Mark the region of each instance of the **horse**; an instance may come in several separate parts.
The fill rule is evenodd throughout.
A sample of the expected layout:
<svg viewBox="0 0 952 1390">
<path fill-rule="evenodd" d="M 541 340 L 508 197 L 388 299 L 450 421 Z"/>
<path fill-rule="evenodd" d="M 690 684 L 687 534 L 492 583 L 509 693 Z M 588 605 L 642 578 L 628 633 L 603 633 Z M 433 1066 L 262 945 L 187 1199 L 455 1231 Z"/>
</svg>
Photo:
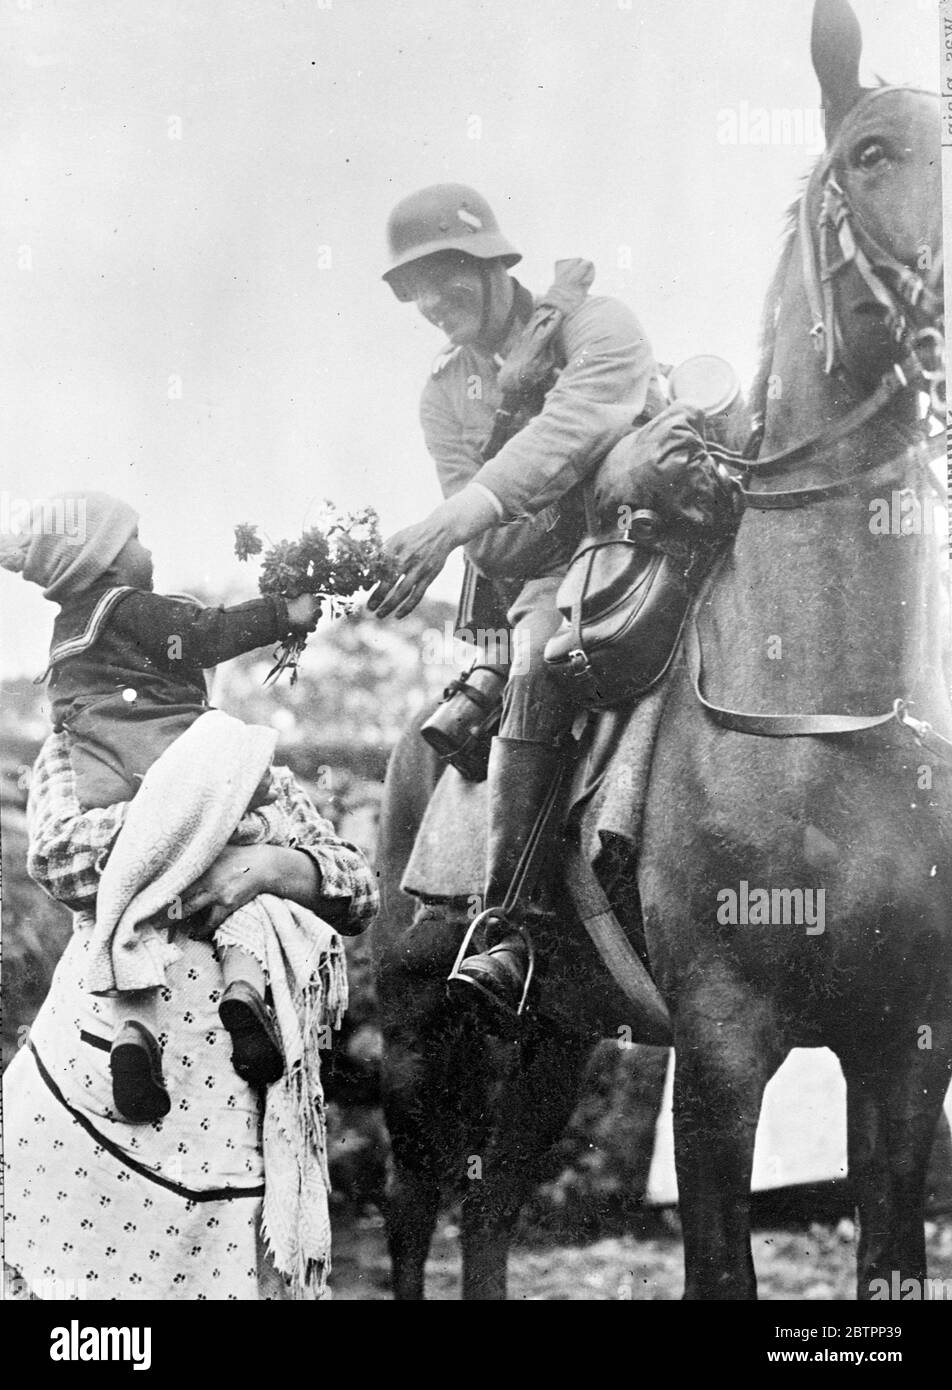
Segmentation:
<svg viewBox="0 0 952 1390">
<path fill-rule="evenodd" d="M 557 974 L 551 990 L 560 996 L 560 1010 L 531 1011 L 517 1040 L 488 1036 L 470 1014 L 447 1001 L 445 981 L 476 906 L 456 903 L 414 903 L 399 887 L 426 806 L 445 765 L 419 735 L 420 726 L 432 711 L 425 709 L 399 739 L 389 762 L 382 800 L 377 859 L 382 909 L 371 934 L 375 988 L 382 1033 L 381 1096 L 392 1149 L 386 1196 L 386 1223 L 395 1298 L 411 1302 L 424 1297 L 424 1269 L 444 1186 L 461 1192 L 462 1299 L 495 1302 L 506 1299 L 508 1248 L 522 1204 L 545 1175 L 545 1157 L 569 1121 L 592 1046 L 625 1014 L 625 1003 L 584 940 L 570 934 L 574 921 L 560 913 L 550 930 L 560 938 Z"/>
<path fill-rule="evenodd" d="M 750 1240 L 750 1187 L 754 1140 L 765 1085 L 793 1047 L 827 1047 L 836 1054 L 846 1079 L 848 1168 L 858 1215 L 857 1298 L 871 1298 L 882 1280 L 926 1278 L 923 1196 L 928 1159 L 952 1065 L 952 790 L 948 765 L 952 719 L 946 658 L 938 636 L 949 624 L 938 540 L 927 523 L 935 440 L 928 440 L 919 405 L 941 375 L 941 204 L 937 97 L 915 89 L 859 85 L 860 30 L 848 0 L 815 0 L 811 49 L 824 103 L 826 146 L 797 203 L 765 306 L 760 367 L 752 389 L 756 455 L 738 462 L 747 505 L 733 542 L 700 599 L 680 657 L 670 670 L 646 788 L 640 842 L 628 849 L 626 928 L 637 937 L 671 1017 L 675 1052 L 674 1119 L 687 1300 L 756 1299 Z M 387 1216 L 396 1297 L 418 1298 L 442 1180 L 454 1176 L 462 1187 L 463 1298 L 505 1298 L 507 1246 L 518 1210 L 571 1110 L 589 1045 L 624 1007 L 566 908 L 539 953 L 557 965 L 542 1002 L 515 1042 L 495 1042 L 447 1005 L 442 989 L 466 915 L 451 905 L 399 906 L 387 892 L 375 950 L 384 1039 L 383 1086 L 394 1157 Z M 439 767 L 410 730 L 389 768 L 381 826 L 383 884 L 396 884 Z"/>
</svg>

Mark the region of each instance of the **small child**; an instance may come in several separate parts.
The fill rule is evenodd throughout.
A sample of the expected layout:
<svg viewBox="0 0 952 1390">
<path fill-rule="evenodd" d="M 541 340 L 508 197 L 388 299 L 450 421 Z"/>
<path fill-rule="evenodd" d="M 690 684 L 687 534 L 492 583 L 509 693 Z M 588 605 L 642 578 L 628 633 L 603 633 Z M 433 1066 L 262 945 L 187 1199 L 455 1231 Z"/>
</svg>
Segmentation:
<svg viewBox="0 0 952 1390">
<path fill-rule="evenodd" d="M 59 604 L 47 669 L 53 728 L 68 733 L 78 801 L 84 810 L 133 799 L 146 771 L 172 742 L 209 709 L 203 670 L 244 653 L 314 628 L 320 607 L 318 598 L 306 594 L 290 600 L 271 595 L 229 608 L 204 608 L 188 596 L 160 596 L 152 592 L 153 558 L 138 538 L 138 515 L 127 503 L 103 493 L 64 493 L 44 504 L 43 522 L 70 512 L 80 523 L 4 539 L 0 565 L 43 587 L 45 597 Z M 155 1034 L 156 990 L 113 995 L 120 1019 L 109 1053 L 116 1109 L 131 1122 L 155 1121 L 169 1112 L 171 1102 L 162 1078 L 161 1050 Z M 264 1000 L 266 980 L 259 962 L 235 945 L 220 946 L 225 986 L 218 1013 L 232 1040 L 235 1071 L 251 1084 L 266 1085 L 280 1077 L 285 1067 L 280 1041 Z M 288 843 L 283 814 L 271 805 L 270 772 L 259 785 L 232 839 L 239 843 Z"/>
</svg>

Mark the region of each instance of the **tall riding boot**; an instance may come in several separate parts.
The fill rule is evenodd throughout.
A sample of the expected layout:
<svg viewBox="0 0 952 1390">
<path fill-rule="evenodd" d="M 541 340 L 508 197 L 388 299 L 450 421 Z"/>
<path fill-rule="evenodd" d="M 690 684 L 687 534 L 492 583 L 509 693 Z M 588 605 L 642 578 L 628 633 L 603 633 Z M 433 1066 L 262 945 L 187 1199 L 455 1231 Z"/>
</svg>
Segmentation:
<svg viewBox="0 0 952 1390">
<path fill-rule="evenodd" d="M 504 913 L 503 906 L 519 862 L 550 789 L 560 771 L 565 751 L 554 745 L 518 739 L 494 737 L 488 765 L 489 831 L 486 885 L 484 903 L 489 949 L 466 958 L 448 978 L 449 995 L 463 1002 L 475 1002 L 474 995 L 480 995 L 507 1013 L 517 1014 L 525 986 L 529 960 L 529 944 L 522 922 L 529 907 L 528 896 L 535 885 L 530 881 L 523 885 L 523 891 Z"/>
</svg>

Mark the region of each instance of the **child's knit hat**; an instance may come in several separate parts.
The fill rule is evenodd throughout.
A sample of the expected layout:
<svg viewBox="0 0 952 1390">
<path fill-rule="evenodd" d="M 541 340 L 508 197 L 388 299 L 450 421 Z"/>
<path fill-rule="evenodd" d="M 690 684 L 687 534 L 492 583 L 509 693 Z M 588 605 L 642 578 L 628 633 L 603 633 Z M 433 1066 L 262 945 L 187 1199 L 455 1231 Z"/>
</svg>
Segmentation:
<svg viewBox="0 0 952 1390">
<path fill-rule="evenodd" d="M 135 510 L 126 503 L 105 493 L 91 491 L 60 493 L 32 504 L 28 518 L 23 519 L 23 533 L 0 536 L 0 567 L 22 574 L 24 578 L 43 587 L 44 597 L 59 603 L 86 590 L 106 572 L 137 528 L 139 519 Z"/>
</svg>

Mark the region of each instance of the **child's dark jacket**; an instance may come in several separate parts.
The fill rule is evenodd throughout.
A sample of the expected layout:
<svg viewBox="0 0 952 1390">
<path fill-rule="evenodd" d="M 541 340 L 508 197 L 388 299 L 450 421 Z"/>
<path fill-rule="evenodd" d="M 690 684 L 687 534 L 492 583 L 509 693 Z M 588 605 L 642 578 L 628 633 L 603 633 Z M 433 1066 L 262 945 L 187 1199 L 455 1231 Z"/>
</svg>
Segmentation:
<svg viewBox="0 0 952 1390">
<path fill-rule="evenodd" d="M 284 599 L 269 596 L 228 608 L 203 608 L 195 600 L 102 582 L 66 603 L 55 621 L 50 656 L 49 690 L 54 730 L 70 732 L 79 799 L 84 809 L 132 799 L 144 774 L 165 748 L 209 708 L 203 670 L 286 637 L 291 628 Z"/>
</svg>

